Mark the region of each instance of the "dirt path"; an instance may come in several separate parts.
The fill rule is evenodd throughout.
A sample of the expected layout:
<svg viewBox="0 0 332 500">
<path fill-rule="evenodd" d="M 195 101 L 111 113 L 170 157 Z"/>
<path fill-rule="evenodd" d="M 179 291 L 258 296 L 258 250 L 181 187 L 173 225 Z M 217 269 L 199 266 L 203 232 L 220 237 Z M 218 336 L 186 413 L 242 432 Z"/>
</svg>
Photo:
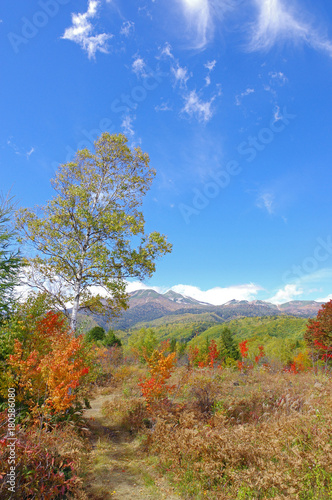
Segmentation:
<svg viewBox="0 0 332 500">
<path fill-rule="evenodd" d="M 133 438 L 130 433 L 114 426 L 109 425 L 102 413 L 102 407 L 104 403 L 111 400 L 113 396 L 100 394 L 90 401 L 91 409 L 85 410 L 84 415 L 91 433 L 90 436 L 92 447 L 90 458 L 90 465 L 91 473 L 88 478 L 87 493 L 92 500 L 155 500 L 159 499 L 180 500 L 180 497 L 174 494 L 172 489 L 162 477 L 158 476 L 139 449 L 139 438 Z"/>
</svg>

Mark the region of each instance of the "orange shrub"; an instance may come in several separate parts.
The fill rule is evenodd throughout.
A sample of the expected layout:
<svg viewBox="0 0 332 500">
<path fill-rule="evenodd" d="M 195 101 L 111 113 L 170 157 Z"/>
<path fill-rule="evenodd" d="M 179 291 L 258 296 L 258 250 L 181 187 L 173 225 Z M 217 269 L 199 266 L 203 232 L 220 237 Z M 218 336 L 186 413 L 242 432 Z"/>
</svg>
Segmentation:
<svg viewBox="0 0 332 500">
<path fill-rule="evenodd" d="M 170 392 L 174 387 L 166 384 L 166 381 L 170 378 L 176 362 L 176 353 L 174 352 L 167 354 L 169 347 L 169 341 L 163 342 L 159 350 L 155 349 L 150 356 L 145 353 L 144 358 L 148 366 L 149 372 L 149 377 L 144 379 L 140 379 L 139 386 L 147 403 L 147 407 L 150 408 L 152 404 L 167 397 Z"/>
<path fill-rule="evenodd" d="M 84 346 L 82 336 L 75 338 L 70 331 L 65 328 L 64 321 L 58 313 L 49 312 L 45 317 L 39 320 L 27 346 L 23 346 L 22 342 L 15 340 L 14 353 L 9 358 L 8 363 L 12 370 L 18 386 L 18 399 L 28 403 L 31 412 L 37 414 L 53 412 L 62 412 L 69 408 L 77 397 L 76 390 L 84 377 L 89 373 L 89 369 L 86 350 Z"/>
</svg>

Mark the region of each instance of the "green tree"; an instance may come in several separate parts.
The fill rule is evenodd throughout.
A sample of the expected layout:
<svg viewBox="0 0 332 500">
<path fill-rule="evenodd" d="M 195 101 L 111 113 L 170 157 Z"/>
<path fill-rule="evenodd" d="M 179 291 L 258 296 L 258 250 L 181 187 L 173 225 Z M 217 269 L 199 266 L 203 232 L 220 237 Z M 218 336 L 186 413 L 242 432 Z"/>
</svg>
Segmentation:
<svg viewBox="0 0 332 500">
<path fill-rule="evenodd" d="M 107 333 L 103 341 L 103 344 L 107 347 L 117 346 L 120 347 L 122 346 L 122 342 L 121 341 L 115 334 L 111 328 Z"/>
<path fill-rule="evenodd" d="M 63 310 L 69 315 L 66 305 L 70 301 L 73 305 L 71 313 L 71 329 L 76 330 L 78 312 L 81 306 L 94 311 L 109 311 L 114 316 L 127 307 L 126 278 L 134 277 L 142 280 L 155 272 L 155 259 L 171 251 L 171 246 L 164 235 L 157 232 L 144 234 L 145 221 L 140 208 L 144 197 L 151 185 L 155 172 L 149 165 L 149 156 L 138 147 L 131 150 L 128 146 L 126 137 L 122 134 L 112 135 L 104 132 L 95 143 L 95 154 L 86 149 L 78 151 L 73 161 L 60 166 L 51 183 L 57 195 L 39 210 L 21 209 L 17 216 L 17 224 L 22 234 L 22 238 L 32 245 L 37 254 L 28 261 L 27 283 L 51 294 L 58 309 Z M 102 299 L 101 292 L 106 292 L 107 299 Z"/>
<path fill-rule="evenodd" d="M 86 336 L 86 340 L 89 342 L 104 341 L 106 334 L 105 329 L 99 326 L 95 326 L 87 332 Z"/>
<path fill-rule="evenodd" d="M 13 198 L 11 198 L 7 195 L 6 197 L 2 196 L 0 198 L 0 323 L 10 312 L 14 302 L 14 288 L 19 282 L 18 276 L 22 265 L 22 259 L 19 252 L 15 248 L 17 242 L 15 230 L 11 226 L 11 221 L 14 208 Z"/>
<path fill-rule="evenodd" d="M 133 333 L 130 337 L 128 341 L 128 346 L 133 355 L 139 359 L 144 363 L 145 361 L 144 355 L 148 357 L 152 355 L 152 353 L 159 343 L 154 331 L 150 328 L 142 328 L 137 332 Z"/>
<path fill-rule="evenodd" d="M 176 352 L 177 348 L 177 340 L 174 338 L 173 337 L 170 341 L 170 352 Z"/>
<path fill-rule="evenodd" d="M 231 331 L 228 327 L 226 327 L 222 330 L 220 338 L 220 354 L 221 358 L 228 359 L 226 358 L 231 358 L 235 360 L 239 360 L 241 356 L 237 345 L 235 341 L 234 340 L 233 335 Z"/>
</svg>

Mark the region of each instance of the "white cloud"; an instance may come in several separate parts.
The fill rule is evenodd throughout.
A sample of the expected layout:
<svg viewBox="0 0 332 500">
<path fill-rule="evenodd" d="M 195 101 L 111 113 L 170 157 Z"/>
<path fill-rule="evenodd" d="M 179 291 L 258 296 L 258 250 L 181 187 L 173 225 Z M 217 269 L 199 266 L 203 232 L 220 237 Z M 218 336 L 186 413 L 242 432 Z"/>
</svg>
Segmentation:
<svg viewBox="0 0 332 500">
<path fill-rule="evenodd" d="M 172 67 L 171 70 L 175 80 L 175 85 L 178 84 L 181 88 L 185 88 L 188 80 L 191 76 L 191 74 L 188 74 L 188 71 L 186 67 L 182 67 L 177 63 L 177 67 Z"/>
<path fill-rule="evenodd" d="M 35 148 L 33 147 L 32 146 L 28 152 L 26 152 L 26 156 L 28 160 L 31 155 L 32 154 L 35 152 Z"/>
<path fill-rule="evenodd" d="M 303 289 L 299 288 L 298 285 L 294 284 L 287 284 L 285 287 L 277 291 L 277 292 L 274 296 L 267 300 L 267 301 L 272 303 L 275 304 L 279 304 L 291 301 L 296 297 L 302 295 L 303 293 Z"/>
<path fill-rule="evenodd" d="M 249 50 L 253 51 L 260 50 L 269 50 L 277 43 L 282 41 L 303 42 L 311 46 L 316 49 L 326 51 L 332 57 L 332 44 L 327 38 L 316 30 L 307 20 L 301 19 L 302 13 L 296 12 L 292 5 L 293 2 L 286 2 L 283 0 L 255 0 L 259 12 L 257 22 L 252 26 L 251 41 L 249 45 Z"/>
<path fill-rule="evenodd" d="M 285 74 L 279 71 L 280 72 L 273 71 L 275 72 L 269 72 L 269 76 L 270 76 L 272 80 L 278 81 L 279 84 L 284 85 L 288 80 L 288 79 L 285 75 Z"/>
<path fill-rule="evenodd" d="M 133 291 L 144 289 L 152 289 L 162 294 L 169 290 L 172 290 L 183 295 L 193 298 L 199 301 L 215 305 L 220 305 L 234 299 L 237 300 L 254 300 L 257 294 L 262 288 L 254 284 L 237 285 L 225 288 L 215 287 L 204 291 L 195 286 L 179 284 L 171 287 L 171 288 L 151 286 L 146 285 L 138 281 L 128 282 L 127 291 L 129 293 Z"/>
<path fill-rule="evenodd" d="M 135 119 L 135 117 L 133 117 L 128 114 L 126 115 L 125 115 L 121 124 L 121 126 L 126 136 L 131 138 L 133 137 L 135 133 L 133 127 L 133 122 Z"/>
<path fill-rule="evenodd" d="M 195 90 L 189 92 L 184 98 L 185 104 L 181 111 L 185 113 L 191 117 L 195 117 L 201 122 L 207 122 L 211 119 L 213 115 L 212 104 L 215 99 L 214 95 L 210 100 L 206 101 L 201 100 L 197 94 Z"/>
<path fill-rule="evenodd" d="M 146 65 L 142 57 L 137 56 L 132 65 L 132 68 L 134 72 L 137 76 L 145 76 L 145 69 Z"/>
<path fill-rule="evenodd" d="M 26 300 L 31 293 L 42 292 L 50 293 L 56 297 L 58 306 L 62 303 L 62 308 L 71 307 L 71 303 L 67 301 L 74 293 L 74 287 L 58 275 L 54 275 L 51 271 L 46 269 L 43 265 L 41 266 L 37 264 L 33 265 L 30 264 L 21 271 L 19 278 L 19 285 L 15 287 L 14 293 L 18 300 L 22 301 Z"/>
<path fill-rule="evenodd" d="M 274 123 L 275 123 L 282 119 L 282 115 L 280 113 L 280 107 L 277 105 L 276 105 L 274 110 L 273 117 Z"/>
<path fill-rule="evenodd" d="M 155 106 L 154 110 L 158 112 L 161 111 L 172 111 L 172 107 L 166 102 L 163 102 L 159 105 Z"/>
<path fill-rule="evenodd" d="M 288 272 L 284 273 L 284 279 L 290 282 L 285 287 L 279 290 L 271 299 L 266 299 L 270 302 L 275 303 L 283 303 L 292 300 L 297 296 L 304 294 L 310 294 L 314 292 L 311 285 L 316 285 L 320 286 L 322 283 L 326 283 L 329 288 L 330 286 L 332 275 L 332 268 L 323 268 L 307 274 L 303 266 L 293 266 Z M 318 302 L 323 302 L 327 301 L 331 298 L 332 300 L 332 294 L 331 294 L 324 298 L 320 298 L 314 299 Z"/>
<path fill-rule="evenodd" d="M 134 31 L 135 27 L 135 26 L 134 22 L 130 21 L 127 21 L 123 22 L 120 32 L 120 34 L 124 36 L 129 37 L 132 32 Z"/>
<path fill-rule="evenodd" d="M 204 291 L 197 287 L 189 285 L 184 285 L 180 284 L 172 287 L 171 289 L 178 293 L 191 297 L 197 300 L 215 305 L 221 305 L 233 299 L 238 300 L 254 300 L 257 294 L 262 288 L 254 284 L 247 284 L 228 287 L 224 288 L 216 287 Z"/>
<path fill-rule="evenodd" d="M 7 141 L 7 145 L 14 151 L 16 155 L 23 156 L 24 156 L 28 159 L 29 159 L 31 155 L 35 152 L 35 148 L 33 146 L 29 149 L 31 150 L 24 151 L 23 148 L 19 148 L 12 139 L 14 138 L 10 137 Z"/>
<path fill-rule="evenodd" d="M 164 56 L 167 57 L 171 57 L 169 58 L 174 59 L 174 57 L 171 51 L 172 49 L 171 45 L 167 42 L 166 42 L 160 53 L 160 57 Z"/>
<path fill-rule="evenodd" d="M 255 90 L 251 88 L 247 88 L 244 92 L 241 93 L 242 98 L 244 96 L 250 95 L 250 94 L 255 92 Z"/>
<path fill-rule="evenodd" d="M 187 32 L 185 32 L 189 39 L 189 47 L 195 49 L 204 49 L 212 38 L 214 33 L 215 21 L 222 21 L 226 13 L 234 11 L 238 5 L 239 0 L 177 0 L 182 6 L 187 24 Z"/>
<path fill-rule="evenodd" d="M 237 106 L 241 105 L 242 99 L 242 98 L 247 96 L 255 92 L 255 89 L 251 88 L 247 88 L 246 90 L 239 95 L 236 96 L 235 102 Z"/>
<path fill-rule="evenodd" d="M 149 286 L 144 284 L 144 283 L 137 281 L 130 281 L 132 282 L 127 281 L 127 285 L 126 290 L 127 293 L 130 293 L 134 291 L 141 290 L 151 289 L 157 292 L 162 294 L 166 292 L 168 288 L 163 287 Z"/>
<path fill-rule="evenodd" d="M 269 192 L 268 192 L 261 194 L 256 201 L 256 206 L 259 208 L 266 209 L 269 214 L 273 214 L 274 213 L 275 203 L 275 199 L 273 194 Z"/>
<path fill-rule="evenodd" d="M 331 299 L 332 301 L 332 294 L 329 294 L 327 297 L 315 299 L 316 302 L 321 302 L 325 303 L 330 301 Z"/>
<path fill-rule="evenodd" d="M 206 86 L 209 86 L 211 83 L 211 79 L 210 74 L 213 70 L 217 62 L 218 61 L 214 60 L 212 61 L 208 61 L 205 65 L 204 63 L 204 67 L 208 69 L 208 74 L 205 78 Z"/>
<path fill-rule="evenodd" d="M 205 47 L 211 34 L 212 34 L 213 28 L 210 9 L 209 0 L 181 0 L 184 11 L 190 32 L 191 42 L 190 44 L 192 48 L 200 49 Z"/>
<path fill-rule="evenodd" d="M 212 61 L 208 61 L 205 65 L 204 63 L 204 67 L 208 69 L 210 73 L 213 69 L 214 69 L 217 62 L 218 61 L 214 60 Z"/>
<path fill-rule="evenodd" d="M 87 13 L 72 14 L 72 26 L 66 29 L 62 38 L 72 41 L 80 45 L 87 53 L 89 58 L 94 58 L 97 51 L 104 53 L 108 53 L 108 46 L 107 48 L 108 41 L 113 35 L 106 33 L 102 33 L 93 35 L 94 27 L 90 21 L 96 17 L 101 3 L 100 0 L 89 0 Z"/>
</svg>

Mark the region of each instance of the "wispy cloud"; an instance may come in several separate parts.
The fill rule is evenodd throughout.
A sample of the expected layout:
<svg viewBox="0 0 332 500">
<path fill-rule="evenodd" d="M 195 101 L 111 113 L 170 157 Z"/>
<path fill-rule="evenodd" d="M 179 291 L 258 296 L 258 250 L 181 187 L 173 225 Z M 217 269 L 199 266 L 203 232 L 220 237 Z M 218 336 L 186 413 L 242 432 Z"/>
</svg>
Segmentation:
<svg viewBox="0 0 332 500">
<path fill-rule="evenodd" d="M 174 59 L 174 57 L 172 53 L 172 49 L 171 45 L 167 42 L 166 42 L 162 49 L 160 51 L 160 56 L 158 57 L 168 57 L 172 59 Z"/>
<path fill-rule="evenodd" d="M 135 26 L 134 22 L 130 21 L 124 21 L 120 30 L 120 34 L 126 37 L 129 37 L 132 32 L 134 32 Z"/>
<path fill-rule="evenodd" d="M 25 153 L 28 160 L 30 158 L 31 154 L 33 154 L 35 152 L 35 148 L 33 147 L 31 147 L 29 151 Z"/>
<path fill-rule="evenodd" d="M 269 192 L 265 192 L 260 195 L 256 201 L 256 206 L 259 208 L 265 209 L 269 214 L 273 214 L 274 213 L 275 205 L 275 198 L 273 194 Z"/>
<path fill-rule="evenodd" d="M 7 145 L 14 151 L 16 155 L 23 156 L 25 156 L 28 160 L 35 151 L 35 147 L 32 146 L 29 150 L 24 150 L 23 148 L 19 148 L 12 139 L 12 137 L 7 140 Z"/>
<path fill-rule="evenodd" d="M 136 117 L 128 114 L 124 116 L 122 121 L 121 126 L 125 135 L 129 138 L 133 138 L 135 134 L 134 128 L 133 127 L 133 123 Z"/>
<path fill-rule="evenodd" d="M 273 116 L 273 123 L 275 123 L 281 120 L 282 118 L 282 116 L 280 112 L 280 108 L 277 104 L 274 109 Z"/>
<path fill-rule="evenodd" d="M 269 75 L 271 79 L 271 83 L 275 81 L 279 83 L 280 85 L 284 85 L 288 80 L 288 79 L 285 75 L 285 74 L 279 71 L 272 71 L 274 72 L 269 72 Z"/>
<path fill-rule="evenodd" d="M 185 33 L 189 39 L 189 47 L 197 50 L 204 49 L 213 37 L 215 29 L 216 22 L 221 22 L 224 20 L 225 14 L 236 10 L 241 0 L 177 0 L 182 6 L 187 24 L 187 30 Z"/>
<path fill-rule="evenodd" d="M 166 102 L 162 102 L 160 105 L 156 105 L 154 109 L 158 112 L 163 111 L 172 111 L 172 107 Z"/>
<path fill-rule="evenodd" d="M 195 117 L 198 121 L 206 123 L 212 118 L 213 114 L 212 105 L 215 99 L 214 95 L 209 101 L 205 101 L 200 98 L 195 90 L 192 90 L 186 95 L 184 97 L 185 104 L 181 111 L 191 117 Z"/>
<path fill-rule="evenodd" d="M 216 60 L 211 60 L 213 61 L 209 61 L 203 66 L 206 68 L 211 72 L 215 67 L 217 62 Z"/>
<path fill-rule="evenodd" d="M 236 105 L 240 107 L 243 97 L 245 97 L 255 92 L 255 89 L 251 88 L 247 88 L 246 90 L 239 95 L 236 96 L 235 101 Z"/>
<path fill-rule="evenodd" d="M 108 41 L 113 35 L 106 33 L 94 34 L 95 29 L 91 21 L 93 19 L 97 17 L 98 12 L 101 2 L 100 0 L 88 0 L 88 10 L 84 13 L 72 14 L 72 26 L 66 29 L 62 37 L 63 38 L 74 42 L 80 45 L 87 53 L 89 58 L 95 58 L 96 52 L 108 53 Z"/>
<path fill-rule="evenodd" d="M 332 268 L 326 268 L 323 268 L 311 273 L 304 273 L 301 277 L 294 280 L 294 284 L 295 283 L 299 285 L 305 285 L 322 284 L 320 283 L 325 282 L 329 285 L 330 285 L 332 277 Z"/>
<path fill-rule="evenodd" d="M 134 72 L 137 76 L 145 76 L 146 72 L 145 71 L 146 65 L 142 57 L 136 56 L 136 57 L 132 65 L 132 68 Z"/>
<path fill-rule="evenodd" d="M 212 61 L 208 61 L 205 65 L 204 63 L 204 67 L 208 69 L 208 73 L 206 77 L 205 78 L 206 86 L 209 86 L 211 83 L 211 77 L 210 75 L 211 73 L 214 69 L 217 62 L 218 61 L 214 60 Z"/>
<path fill-rule="evenodd" d="M 181 67 L 178 62 L 177 65 L 171 67 L 171 71 L 173 75 L 175 85 L 179 84 L 178 85 L 182 88 L 185 88 L 188 80 L 192 75 L 188 73 L 188 69 L 185 67 Z"/>
<path fill-rule="evenodd" d="M 190 47 L 197 49 L 201 49 L 205 47 L 212 33 L 213 28 L 210 9 L 209 0 L 181 0 L 184 11 L 187 21 L 190 34 Z"/>
<path fill-rule="evenodd" d="M 332 45 L 329 39 L 323 34 L 312 26 L 311 22 L 305 19 L 303 13 L 296 10 L 292 1 L 285 2 L 284 0 L 255 0 L 258 11 L 258 17 L 257 22 L 252 25 L 251 40 L 248 48 L 252 51 L 263 50 L 269 50 L 277 43 L 286 41 L 290 41 L 294 43 L 303 42 L 311 46 L 316 49 L 326 51 L 332 57 Z"/>
</svg>

